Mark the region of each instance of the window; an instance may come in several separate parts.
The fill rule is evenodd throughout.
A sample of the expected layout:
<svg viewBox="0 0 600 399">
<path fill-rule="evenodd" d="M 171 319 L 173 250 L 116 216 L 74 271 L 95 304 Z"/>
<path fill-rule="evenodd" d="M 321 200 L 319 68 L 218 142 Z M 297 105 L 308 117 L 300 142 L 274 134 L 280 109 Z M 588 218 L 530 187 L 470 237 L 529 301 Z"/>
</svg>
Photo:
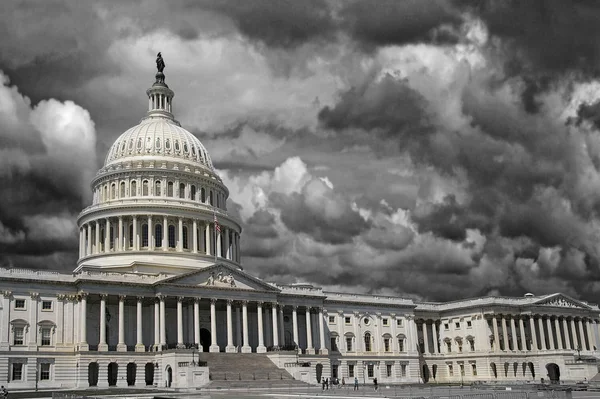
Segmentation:
<svg viewBox="0 0 600 399">
<path fill-rule="evenodd" d="M 115 183 L 112 183 L 111 186 L 111 199 L 115 199 L 116 197 L 116 187 Z"/>
<path fill-rule="evenodd" d="M 407 373 L 407 365 L 405 364 L 401 364 L 401 375 L 402 377 L 406 377 Z"/>
<path fill-rule="evenodd" d="M 213 203 L 213 193 L 211 190 L 209 193 L 209 203 L 212 207 Z"/>
<path fill-rule="evenodd" d="M 148 196 L 149 194 L 148 181 L 146 180 L 143 181 L 142 191 L 142 195 L 144 196 Z"/>
<path fill-rule="evenodd" d="M 173 197 L 173 182 L 168 182 L 167 187 L 167 196 L 169 197 Z"/>
<path fill-rule="evenodd" d="M 185 191 L 186 185 L 183 183 L 180 184 L 179 193 L 179 198 L 185 198 Z"/>
<path fill-rule="evenodd" d="M 196 199 L 196 187 L 197 186 L 193 185 L 191 187 L 191 193 L 190 191 L 191 196 L 191 200 L 195 201 Z"/>
<path fill-rule="evenodd" d="M 474 340 L 475 339 L 471 339 L 470 341 L 469 339 L 470 349 L 471 351 L 475 351 Z"/>
<path fill-rule="evenodd" d="M 459 365 L 460 369 L 461 376 L 464 376 L 465 375 L 465 371 L 464 364 L 461 364 Z"/>
<path fill-rule="evenodd" d="M 129 247 L 132 248 L 133 248 L 133 238 L 134 240 L 133 233 L 133 224 L 130 224 L 129 227 Z"/>
<path fill-rule="evenodd" d="M 110 249 L 113 249 L 114 245 L 114 229 L 111 225 L 109 235 L 109 245 Z"/>
<path fill-rule="evenodd" d="M 398 341 L 399 350 L 400 352 L 404 352 L 404 338 L 399 338 Z"/>
<path fill-rule="evenodd" d="M 383 326 L 387 326 L 389 325 L 388 320 L 387 318 L 383 318 L 382 321 Z"/>
<path fill-rule="evenodd" d="M 371 334 L 367 332 L 366 334 L 365 332 L 364 338 L 365 350 L 366 352 L 370 352 L 371 350 Z"/>
<path fill-rule="evenodd" d="M 455 328 L 459 329 L 460 327 L 460 322 L 455 322 Z"/>
<path fill-rule="evenodd" d="M 388 338 L 384 338 L 384 351 L 386 352 L 390 352 L 390 339 Z"/>
<path fill-rule="evenodd" d="M 391 377 L 392 375 L 392 365 L 390 364 L 386 364 L 386 375 L 387 377 Z"/>
<path fill-rule="evenodd" d="M 120 192 L 119 196 L 120 198 L 124 198 L 125 196 L 125 182 L 121 182 L 120 185 Z"/>
<path fill-rule="evenodd" d="M 41 381 L 45 381 L 50 380 L 50 363 L 41 363 L 40 366 L 40 374 L 39 378 Z"/>
<path fill-rule="evenodd" d="M 130 196 L 135 197 L 137 194 L 137 186 L 136 181 L 132 181 L 131 183 L 130 192 Z"/>
<path fill-rule="evenodd" d="M 23 345 L 24 343 L 24 327 L 22 326 L 15 326 L 14 329 L 13 341 L 13 345 Z"/>
<path fill-rule="evenodd" d="M 352 337 L 346 337 L 346 350 L 348 351 L 352 351 Z"/>
<path fill-rule="evenodd" d="M 374 368 L 373 364 L 368 364 L 367 367 L 367 372 L 368 378 L 373 378 L 374 376 Z"/>
<path fill-rule="evenodd" d="M 200 201 L 203 203 L 205 203 L 206 199 L 206 192 L 204 187 L 203 186 L 200 190 Z"/>
<path fill-rule="evenodd" d="M 472 364 L 471 367 L 472 365 L 472 374 L 473 376 L 477 376 L 477 371 L 476 364 Z"/>
<path fill-rule="evenodd" d="M 351 321 L 351 317 L 346 316 L 345 319 L 345 324 L 348 325 L 352 324 Z"/>
<path fill-rule="evenodd" d="M 449 364 L 448 367 L 448 372 L 449 376 L 453 376 L 454 375 L 453 370 L 453 366 Z"/>
<path fill-rule="evenodd" d="M 171 248 L 175 248 L 176 247 L 175 238 L 175 226 L 173 225 L 169 225 L 168 230 L 169 247 Z"/>
<path fill-rule="evenodd" d="M 52 310 L 52 301 L 42 301 L 42 310 L 47 310 L 45 311 Z"/>
<path fill-rule="evenodd" d="M 447 330 L 449 330 L 449 324 L 447 323 L 444 324 L 444 329 Z"/>
<path fill-rule="evenodd" d="M 349 377 L 354 377 L 354 366 L 353 364 L 349 364 L 348 367 L 348 373 Z"/>
<path fill-rule="evenodd" d="M 148 226 L 147 224 L 143 224 L 142 227 L 142 247 L 148 247 Z"/>
<path fill-rule="evenodd" d="M 472 326 L 472 322 L 471 321 L 467 321 L 467 328 L 471 328 Z"/>
<path fill-rule="evenodd" d="M 328 319 L 330 324 L 334 324 L 335 322 L 335 316 L 329 316 Z"/>
<path fill-rule="evenodd" d="M 162 226 L 161 224 L 157 224 L 155 227 L 155 231 L 154 235 L 155 241 L 155 247 L 160 248 L 158 247 L 162 247 L 162 238 L 163 234 L 162 230 Z"/>
<path fill-rule="evenodd" d="M 22 380 L 23 372 L 23 364 L 21 363 L 12 363 L 12 376 L 11 380 L 14 381 L 18 381 Z"/>
<path fill-rule="evenodd" d="M 25 300 L 23 299 L 15 299 L 15 309 L 20 309 L 24 310 L 25 308 Z"/>
<path fill-rule="evenodd" d="M 364 325 L 367 326 L 370 324 L 370 319 L 366 317 L 363 320 Z"/>
<path fill-rule="evenodd" d="M 155 183 L 155 188 L 154 195 L 156 196 L 160 196 L 162 195 L 161 190 L 161 181 L 157 180 Z"/>
<path fill-rule="evenodd" d="M 337 343 L 336 337 L 331 337 L 330 340 L 330 346 L 332 351 L 334 352 L 338 352 Z"/>
<path fill-rule="evenodd" d="M 403 319 L 397 319 L 396 321 L 396 325 L 399 327 L 401 327 L 403 325 L 402 320 Z"/>
<path fill-rule="evenodd" d="M 43 327 L 41 330 L 41 346 L 50 346 L 51 344 L 52 327 Z"/>
<path fill-rule="evenodd" d="M 447 352 L 452 352 L 451 342 L 449 341 L 446 342 L 447 348 Z"/>
<path fill-rule="evenodd" d="M 189 249 L 188 240 L 188 230 L 187 226 L 183 226 L 182 232 L 183 236 L 183 249 Z"/>
</svg>

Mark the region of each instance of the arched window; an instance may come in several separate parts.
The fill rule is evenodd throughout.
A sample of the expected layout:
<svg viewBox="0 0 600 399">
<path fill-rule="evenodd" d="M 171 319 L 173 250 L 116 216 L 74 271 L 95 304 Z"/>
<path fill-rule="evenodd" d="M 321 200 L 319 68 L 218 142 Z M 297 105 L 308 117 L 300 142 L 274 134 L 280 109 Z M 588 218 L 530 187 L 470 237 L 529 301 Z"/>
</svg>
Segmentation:
<svg viewBox="0 0 600 399">
<path fill-rule="evenodd" d="M 148 196 L 149 194 L 149 192 L 148 181 L 146 180 L 143 181 L 142 194 L 144 196 Z"/>
<path fill-rule="evenodd" d="M 120 195 L 119 193 L 120 198 L 124 198 L 125 196 L 125 182 L 121 182 L 120 185 Z"/>
<path fill-rule="evenodd" d="M 130 224 L 129 227 L 129 247 L 133 249 L 133 238 L 134 240 L 133 233 L 133 224 Z"/>
<path fill-rule="evenodd" d="M 215 193 L 216 195 L 216 207 L 219 208 L 220 208 L 220 195 L 219 193 Z"/>
<path fill-rule="evenodd" d="M 137 194 L 137 183 L 135 180 L 131 182 L 130 192 L 130 196 L 135 197 Z"/>
<path fill-rule="evenodd" d="M 169 197 L 173 197 L 173 182 L 168 182 L 167 189 L 167 196 Z"/>
<path fill-rule="evenodd" d="M 196 186 L 194 185 L 192 185 L 191 188 L 190 196 L 192 201 L 195 201 L 196 199 Z"/>
<path fill-rule="evenodd" d="M 188 240 L 188 230 L 187 226 L 183 226 L 183 231 L 182 229 L 183 237 L 183 249 L 189 249 Z"/>
<path fill-rule="evenodd" d="M 371 350 L 371 335 L 368 331 L 366 334 L 365 332 L 364 338 L 365 350 L 366 352 L 370 352 Z"/>
<path fill-rule="evenodd" d="M 213 194 L 212 189 L 209 193 L 209 203 L 212 207 L 213 203 Z"/>
<path fill-rule="evenodd" d="M 186 185 L 184 183 L 180 183 L 179 192 L 179 198 L 185 198 L 185 191 Z"/>
<path fill-rule="evenodd" d="M 154 195 L 156 196 L 160 196 L 162 195 L 161 190 L 161 184 L 160 180 L 156 180 L 155 184 L 155 188 Z"/>
<path fill-rule="evenodd" d="M 148 226 L 147 224 L 143 224 L 142 227 L 142 247 L 148 248 Z"/>
<path fill-rule="evenodd" d="M 111 186 L 111 199 L 115 199 L 116 197 L 116 187 L 115 183 L 112 183 Z"/>
<path fill-rule="evenodd" d="M 206 195 L 205 188 L 203 187 L 201 187 L 200 192 L 200 201 L 203 203 L 205 203 L 206 199 Z"/>
<path fill-rule="evenodd" d="M 176 246 L 175 226 L 173 225 L 169 225 L 168 230 L 169 247 L 171 248 L 175 248 Z"/>
<path fill-rule="evenodd" d="M 108 187 L 106 184 L 103 189 L 103 201 L 107 201 L 109 200 Z"/>
<path fill-rule="evenodd" d="M 162 225 L 158 224 L 155 227 L 155 232 L 154 236 L 155 240 L 155 247 L 157 247 L 157 248 L 162 246 Z"/>
</svg>

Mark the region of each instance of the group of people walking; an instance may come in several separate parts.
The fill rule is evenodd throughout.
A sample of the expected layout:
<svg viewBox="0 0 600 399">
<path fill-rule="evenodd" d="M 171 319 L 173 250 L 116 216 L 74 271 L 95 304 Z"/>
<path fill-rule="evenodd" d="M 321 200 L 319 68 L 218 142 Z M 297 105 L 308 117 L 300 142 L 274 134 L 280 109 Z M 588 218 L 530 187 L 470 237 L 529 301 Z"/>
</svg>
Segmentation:
<svg viewBox="0 0 600 399">
<path fill-rule="evenodd" d="M 331 377 L 331 381 L 327 378 L 321 380 L 322 386 L 322 390 L 329 390 L 330 385 L 330 383 L 333 390 L 334 386 L 340 385 L 339 384 L 339 380 L 336 378 Z M 357 377 L 355 377 L 354 380 L 354 390 L 357 391 L 359 390 L 359 382 Z M 374 378 L 373 381 L 374 386 L 374 390 L 377 391 L 378 389 L 378 383 L 377 378 Z M 343 377 L 341 381 L 342 388 L 344 388 L 346 384 L 345 383 L 345 378 Z"/>
</svg>

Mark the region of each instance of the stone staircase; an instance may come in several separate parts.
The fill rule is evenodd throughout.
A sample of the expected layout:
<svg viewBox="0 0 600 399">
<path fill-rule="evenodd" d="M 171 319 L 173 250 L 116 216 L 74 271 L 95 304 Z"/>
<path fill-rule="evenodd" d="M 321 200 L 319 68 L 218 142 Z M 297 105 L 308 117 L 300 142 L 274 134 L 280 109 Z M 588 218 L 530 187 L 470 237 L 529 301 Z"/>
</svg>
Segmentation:
<svg viewBox="0 0 600 399">
<path fill-rule="evenodd" d="M 200 354 L 200 361 L 206 361 L 209 368 L 211 383 L 209 388 L 218 387 L 228 388 L 237 387 L 241 387 L 246 388 L 250 387 L 277 386 L 285 387 L 292 386 L 307 386 L 308 384 L 294 379 L 286 370 L 278 368 L 265 354 L 251 353 L 208 353 L 204 352 Z"/>
</svg>

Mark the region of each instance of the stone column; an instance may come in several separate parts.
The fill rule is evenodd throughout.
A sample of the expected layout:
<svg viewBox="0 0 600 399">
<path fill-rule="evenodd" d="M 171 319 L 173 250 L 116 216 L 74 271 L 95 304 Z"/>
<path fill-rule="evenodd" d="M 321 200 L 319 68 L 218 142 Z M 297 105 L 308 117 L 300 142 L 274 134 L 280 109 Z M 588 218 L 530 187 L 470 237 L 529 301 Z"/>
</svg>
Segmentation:
<svg viewBox="0 0 600 399">
<path fill-rule="evenodd" d="M 225 259 L 230 259 L 229 237 L 229 231 L 231 231 L 227 228 L 224 228 L 224 243 L 225 251 L 224 255 Z"/>
<path fill-rule="evenodd" d="M 200 298 L 194 298 L 194 306 L 193 304 L 194 311 L 194 315 L 193 319 L 194 325 L 194 342 L 199 351 L 202 351 L 203 348 L 200 345 L 200 312 L 199 310 Z"/>
<path fill-rule="evenodd" d="M 543 324 L 543 316 L 542 314 L 538 320 L 538 326 L 540 333 L 541 350 L 548 350 L 547 344 L 546 341 L 546 337 Z"/>
<path fill-rule="evenodd" d="M 243 346 L 242 339 L 241 323 L 240 304 L 236 304 L 235 308 L 236 324 L 236 342 L 235 340 L 236 351 L 242 350 L 240 348 Z"/>
<path fill-rule="evenodd" d="M 397 315 L 394 313 L 390 313 L 391 333 L 392 337 L 391 342 L 391 350 L 393 354 L 395 354 L 399 352 L 399 347 L 397 351 L 398 341 L 397 343 L 398 337 L 397 339 L 396 325 L 397 321 L 396 320 Z M 340 336 L 340 340 L 343 334 L 343 333 L 344 332 L 339 330 L 339 324 L 338 327 L 338 336 Z M 438 334 L 434 333 L 434 337 Z M 437 344 L 436 347 L 437 349 Z"/>
<path fill-rule="evenodd" d="M 110 243 L 111 245 L 110 236 L 110 231 L 111 225 L 110 218 L 106 218 L 105 228 L 104 247 L 104 252 L 110 252 Z"/>
<path fill-rule="evenodd" d="M 583 351 L 584 350 L 588 350 L 590 348 L 587 348 L 586 343 L 583 326 L 583 320 L 584 319 L 580 318 L 578 323 L 579 331 L 580 345 Z"/>
<path fill-rule="evenodd" d="M 65 325 L 64 308 L 65 294 L 57 294 L 57 306 L 56 311 L 57 315 L 56 340 L 56 346 L 62 346 L 64 341 L 64 331 Z M 2 341 L 1 337 L 0 341 Z"/>
<path fill-rule="evenodd" d="M 318 315 L 319 319 L 319 327 L 320 349 L 320 354 L 324 355 L 328 355 L 328 350 L 325 341 L 324 325 L 324 321 L 323 308 L 321 307 L 320 306 Z"/>
<path fill-rule="evenodd" d="M 153 250 L 154 248 L 154 233 L 152 223 L 152 215 L 149 215 L 147 225 L 148 223 L 148 230 L 147 234 L 148 238 L 148 247 L 147 245 L 148 250 Z"/>
<path fill-rule="evenodd" d="M 183 218 L 179 217 L 178 220 L 178 234 L 177 247 L 177 251 L 182 252 L 183 250 Z"/>
<path fill-rule="evenodd" d="M 217 299 L 213 298 L 210 301 L 211 323 L 211 344 L 209 350 L 211 352 L 219 352 L 220 348 L 217 342 L 217 333 L 216 328 L 217 330 L 216 317 L 216 303 Z"/>
<path fill-rule="evenodd" d="M 80 336 L 79 351 L 89 351 L 89 346 L 87 342 L 87 299 L 88 293 L 82 292 L 80 295 L 80 307 L 81 305 L 80 314 Z"/>
<path fill-rule="evenodd" d="M 145 346 L 143 342 L 143 325 L 142 321 L 143 313 L 143 297 L 138 295 L 136 305 L 137 305 L 136 330 L 136 339 L 135 352 L 145 352 Z M 136 376 L 137 378 L 137 373 Z"/>
<path fill-rule="evenodd" d="M 494 339 L 494 352 L 499 352 L 500 350 L 499 339 L 499 335 L 497 319 L 496 315 L 494 314 L 492 318 L 492 324 Z"/>
<path fill-rule="evenodd" d="M 156 351 L 159 350 L 160 346 L 160 311 L 159 302 L 157 298 L 156 297 L 154 304 L 154 348 L 152 348 Z"/>
<path fill-rule="evenodd" d="M 281 343 L 281 347 L 285 345 L 285 338 L 284 333 L 285 335 L 284 320 L 284 306 L 282 305 L 278 305 L 279 314 L 279 318 L 278 322 L 279 326 L 279 338 Z"/>
<path fill-rule="evenodd" d="M 311 316 L 310 315 L 310 307 L 306 307 L 306 327 L 307 341 L 306 354 L 315 354 L 315 351 L 313 347 L 312 338 Z"/>
<path fill-rule="evenodd" d="M 586 330 L 588 338 L 590 349 L 591 350 L 595 350 L 595 348 L 597 348 L 594 331 L 592 326 L 593 324 L 593 320 L 589 319 L 587 319 L 586 324 Z"/>
<path fill-rule="evenodd" d="M 598 320 L 594 319 L 592 321 L 593 326 L 591 326 L 592 330 L 592 334 L 594 345 L 598 350 L 598 334 L 597 336 L 598 330 L 598 326 L 597 321 Z"/>
<path fill-rule="evenodd" d="M 251 353 L 251 348 L 249 344 L 248 318 L 248 314 L 247 307 L 248 301 L 244 300 L 243 302 L 242 300 L 242 308 L 243 336 L 243 340 L 242 353 Z"/>
<path fill-rule="evenodd" d="M 184 299 L 184 297 L 182 296 L 178 296 L 177 299 L 177 349 L 181 349 L 185 348 L 184 344 L 183 333 L 184 333 L 183 328 L 183 314 L 182 303 Z"/>
<path fill-rule="evenodd" d="M 88 255 L 88 256 L 92 254 L 92 228 L 91 223 L 88 223 L 87 226 L 87 251 L 86 255 Z"/>
<path fill-rule="evenodd" d="M 162 231 L 163 235 L 162 240 L 162 247 L 163 251 L 168 251 L 169 247 L 168 234 L 168 219 L 166 215 L 163 218 L 163 226 Z"/>
<path fill-rule="evenodd" d="M 524 351 L 527 351 L 527 345 L 525 332 L 524 325 L 523 316 L 520 316 L 519 319 L 519 326 L 521 342 L 521 347 L 520 349 Z"/>
<path fill-rule="evenodd" d="M 100 297 L 101 298 L 100 303 L 99 337 L 98 351 L 108 351 L 108 346 L 106 340 L 106 302 L 108 295 L 106 294 L 101 294 Z"/>
<path fill-rule="evenodd" d="M 98 220 L 96 220 L 95 242 L 96 244 L 95 253 L 100 253 L 100 224 Z"/>
<path fill-rule="evenodd" d="M 222 257 L 222 251 L 221 247 L 222 243 L 222 235 L 221 231 L 220 231 L 216 233 L 216 253 L 217 257 Z"/>
<path fill-rule="evenodd" d="M 124 248 L 123 237 L 123 217 L 121 216 L 119 216 L 118 221 L 118 230 L 119 228 L 118 235 L 118 246 L 117 250 L 121 252 Z"/>
<path fill-rule="evenodd" d="M 132 232 L 133 234 L 133 250 L 138 251 L 139 249 L 138 224 L 137 217 L 137 216 L 134 215 L 132 224 L 133 226 Z"/>
<path fill-rule="evenodd" d="M 427 321 L 423 319 L 422 330 L 424 345 L 424 352 L 425 354 L 429 354 L 430 352 L 428 335 L 427 330 Z"/>
<path fill-rule="evenodd" d="M 262 309 L 263 311 L 262 305 L 263 303 L 259 301 L 258 303 L 257 301 L 257 313 L 258 335 L 258 342 L 257 353 L 264 353 L 266 352 L 266 348 L 264 344 L 263 321 L 263 314 Z"/>
<path fill-rule="evenodd" d="M 38 331 L 37 321 L 38 309 L 39 293 L 35 292 L 31 292 L 30 295 L 31 301 L 29 309 L 29 320 L 31 324 L 32 328 L 30 329 L 28 346 L 30 350 L 36 350 L 38 343 L 37 337 Z"/>
<path fill-rule="evenodd" d="M 198 228 L 197 221 L 195 218 L 193 221 L 193 227 L 192 225 L 193 232 L 192 237 L 193 235 L 193 244 L 192 249 L 193 247 L 193 253 L 198 253 Z"/>
<path fill-rule="evenodd" d="M 507 330 L 506 317 L 505 315 L 501 315 L 501 323 L 503 335 L 503 341 L 504 351 L 508 351 L 509 349 L 508 331 Z"/>
<path fill-rule="evenodd" d="M 227 302 L 227 341 L 226 352 L 228 353 L 232 353 L 236 352 L 236 348 L 233 344 L 233 334 L 232 311 L 232 300 L 228 299 Z"/>
<path fill-rule="evenodd" d="M 277 316 L 277 303 L 272 303 L 272 316 L 273 336 L 273 347 L 278 349 L 279 345 L 278 329 Z"/>
<path fill-rule="evenodd" d="M 118 340 L 117 351 L 127 351 L 127 347 L 125 341 L 125 337 L 124 314 L 124 307 L 125 295 L 119 295 L 118 328 Z"/>
<path fill-rule="evenodd" d="M 577 349 L 579 346 L 579 342 L 575 326 L 575 322 L 574 318 L 571 318 L 570 323 L 572 336 L 573 338 L 573 348 L 571 349 L 577 350 Z"/>
<path fill-rule="evenodd" d="M 535 320 L 533 315 L 530 315 L 529 318 L 530 323 L 529 324 L 531 332 L 532 342 L 532 350 L 538 351 L 538 346 L 537 337 L 535 329 Z"/>
<path fill-rule="evenodd" d="M 437 331 L 436 320 L 433 320 L 432 324 L 433 352 L 435 354 L 439 353 Z M 393 338 L 392 342 L 396 339 L 394 335 Z M 394 321 L 392 317 L 392 322 Z M 392 327 L 393 331 L 394 327 Z"/>
<path fill-rule="evenodd" d="M 160 342 L 161 348 L 167 349 L 166 348 L 167 343 L 166 340 L 166 317 L 165 300 L 165 296 L 161 295 L 160 297 L 159 295 L 160 304 L 159 302 L 160 308 Z"/>
<path fill-rule="evenodd" d="M 514 316 L 511 316 L 510 323 L 511 330 L 512 346 L 512 350 L 518 350 L 518 344 L 516 331 L 516 327 L 515 320 Z"/>
<path fill-rule="evenodd" d="M 293 307 L 292 305 L 292 313 L 293 331 L 293 335 L 294 345 L 299 346 L 298 333 L 298 328 L 297 309 L 298 307 L 294 305 Z"/>
<path fill-rule="evenodd" d="M 211 223 L 207 222 L 205 224 L 205 243 L 206 253 L 207 255 L 211 255 L 212 254 L 211 247 L 211 231 L 210 224 Z"/>
<path fill-rule="evenodd" d="M 84 228 L 80 227 L 79 232 L 79 258 L 81 258 L 84 256 L 83 253 L 83 229 Z"/>
<path fill-rule="evenodd" d="M 552 328 L 550 316 L 548 316 L 548 317 L 546 320 L 546 325 L 548 332 L 549 350 L 555 350 L 554 336 Z"/>
<path fill-rule="evenodd" d="M 564 350 L 565 349 L 565 345 L 564 347 L 562 337 L 560 326 L 559 316 L 557 316 L 554 320 L 554 322 L 556 333 L 558 344 L 558 349 Z"/>
</svg>

